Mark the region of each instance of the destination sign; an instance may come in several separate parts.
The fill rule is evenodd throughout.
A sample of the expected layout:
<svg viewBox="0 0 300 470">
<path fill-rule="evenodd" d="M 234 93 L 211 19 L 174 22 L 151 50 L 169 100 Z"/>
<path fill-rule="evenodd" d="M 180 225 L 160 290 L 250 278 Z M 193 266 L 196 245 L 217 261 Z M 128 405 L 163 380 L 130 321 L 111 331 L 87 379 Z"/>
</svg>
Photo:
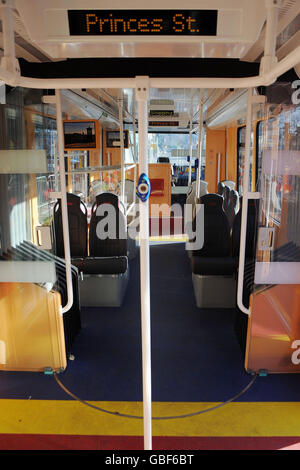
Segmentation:
<svg viewBox="0 0 300 470">
<path fill-rule="evenodd" d="M 166 35 L 171 36 L 216 36 L 217 32 L 217 22 L 218 10 L 69 10 L 68 13 L 70 36 L 125 36 L 129 35 L 138 36 L 162 36 Z"/>
</svg>

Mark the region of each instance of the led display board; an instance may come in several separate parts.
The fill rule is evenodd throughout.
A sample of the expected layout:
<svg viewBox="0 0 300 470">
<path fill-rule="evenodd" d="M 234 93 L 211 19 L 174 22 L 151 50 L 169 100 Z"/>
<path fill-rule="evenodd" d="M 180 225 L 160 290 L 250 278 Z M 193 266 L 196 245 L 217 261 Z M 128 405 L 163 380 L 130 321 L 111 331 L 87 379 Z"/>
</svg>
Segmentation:
<svg viewBox="0 0 300 470">
<path fill-rule="evenodd" d="M 217 36 L 217 22 L 218 10 L 68 10 L 68 16 L 70 35 L 79 36 L 126 36 L 130 35 L 139 36 L 160 36 L 164 35 L 175 36 Z"/>
</svg>

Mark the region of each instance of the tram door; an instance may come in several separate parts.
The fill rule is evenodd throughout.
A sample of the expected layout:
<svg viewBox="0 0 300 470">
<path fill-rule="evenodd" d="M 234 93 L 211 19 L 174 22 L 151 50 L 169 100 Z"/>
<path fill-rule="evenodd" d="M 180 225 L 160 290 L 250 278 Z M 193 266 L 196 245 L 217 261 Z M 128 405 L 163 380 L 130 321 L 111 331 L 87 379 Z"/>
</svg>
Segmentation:
<svg viewBox="0 0 300 470">
<path fill-rule="evenodd" d="M 27 128 L 25 118 L 24 105 L 26 101 L 25 90 L 15 89 L 7 95 L 7 103 L 1 106 L 0 122 L 2 133 L 0 152 L 0 359 L 0 370 L 28 370 L 39 371 L 47 367 L 57 368 L 65 365 L 62 316 L 60 315 L 61 301 L 60 294 L 56 291 L 57 275 L 57 267 L 52 254 L 53 244 L 51 227 L 52 203 L 49 197 L 49 169 L 46 148 L 28 148 L 26 136 Z"/>
<path fill-rule="evenodd" d="M 254 281 L 254 289 L 250 299 L 250 316 L 248 326 L 246 353 L 246 370 L 253 371 L 265 370 L 270 373 L 300 371 L 300 105 L 292 102 L 291 93 L 288 93 L 289 99 L 284 103 L 272 103 L 268 97 L 267 116 L 263 123 L 263 155 L 259 190 L 261 195 L 258 219 Z M 286 91 L 291 91 L 291 83 L 282 85 Z"/>
</svg>

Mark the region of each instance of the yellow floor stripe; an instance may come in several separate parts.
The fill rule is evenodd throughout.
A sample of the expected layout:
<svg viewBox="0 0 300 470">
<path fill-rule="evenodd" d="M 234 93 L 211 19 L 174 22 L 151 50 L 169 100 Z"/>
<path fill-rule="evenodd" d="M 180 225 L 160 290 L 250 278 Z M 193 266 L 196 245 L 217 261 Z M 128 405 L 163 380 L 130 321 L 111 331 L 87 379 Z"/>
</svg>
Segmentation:
<svg viewBox="0 0 300 470">
<path fill-rule="evenodd" d="M 19 434 L 55 434 L 78 435 L 143 435 L 143 424 L 142 420 L 124 418 L 102 413 L 75 401 L 31 400 L 0 400 L 0 433 Z M 239 403 L 235 402 L 211 412 L 190 418 L 177 419 L 158 421 L 153 421 L 153 436 L 205 436 L 209 437 L 226 436 L 300 436 L 300 403 L 296 402 Z M 217 403 L 157 403 L 153 404 L 153 416 L 171 416 L 194 412 L 204 408 L 213 406 Z M 142 415 L 142 404 L 135 402 L 89 402 L 113 411 Z"/>
</svg>

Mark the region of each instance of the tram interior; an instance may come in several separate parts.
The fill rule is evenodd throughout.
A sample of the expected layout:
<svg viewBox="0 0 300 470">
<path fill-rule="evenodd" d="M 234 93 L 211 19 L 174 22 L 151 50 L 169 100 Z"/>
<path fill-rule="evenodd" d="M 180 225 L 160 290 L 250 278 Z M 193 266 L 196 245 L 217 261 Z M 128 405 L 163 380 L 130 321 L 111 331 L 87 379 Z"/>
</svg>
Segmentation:
<svg viewBox="0 0 300 470">
<path fill-rule="evenodd" d="M 246 90 L 204 91 L 204 124 L 199 142 L 199 90 L 175 89 L 165 91 L 151 90 L 149 112 L 149 172 L 152 189 L 149 201 L 151 254 L 154 260 L 158 251 L 158 270 L 166 271 L 160 282 L 168 284 L 163 296 L 170 301 L 179 294 L 188 300 L 199 317 L 224 309 L 242 349 L 238 356 L 241 361 L 245 356 L 248 319 L 238 308 L 236 300 L 241 218 L 243 158 L 245 147 L 245 130 Z M 111 309 L 122 312 L 131 296 L 138 298 L 138 280 L 132 265 L 138 263 L 139 240 L 135 212 L 137 202 L 135 174 L 137 166 L 137 118 L 133 113 L 134 99 L 132 90 L 97 90 L 97 98 L 104 97 L 105 109 L 110 109 L 110 116 L 95 104 L 96 90 L 68 91 L 63 96 L 64 123 L 82 127 L 96 125 L 98 148 L 91 150 L 68 149 L 65 153 L 66 184 L 68 201 L 70 242 L 75 303 L 64 319 L 66 354 L 62 368 L 66 367 L 68 355 L 72 353 L 72 346 L 80 337 L 86 308 L 97 309 L 102 329 L 111 314 Z M 3 147 L 8 147 L 22 127 L 25 131 L 17 146 L 44 150 L 46 172 L 33 174 L 2 174 L 2 220 L 11 221 L 1 229 L 1 260 L 48 260 L 49 264 L 61 265 L 62 275 L 52 284 L 38 282 L 39 289 L 59 292 L 65 300 L 64 249 L 60 200 L 54 197 L 60 186 L 56 165 L 57 133 L 55 123 L 55 109 L 49 96 L 33 90 L 7 89 L 7 103 L 1 106 L 8 122 Z M 277 286 L 254 284 L 255 259 L 271 255 L 273 260 L 298 260 L 299 254 L 297 209 L 299 205 L 297 193 L 298 176 L 264 175 L 262 164 L 263 145 L 297 151 L 299 115 L 299 106 L 264 102 L 253 109 L 253 122 L 250 191 L 263 190 L 265 199 L 260 206 L 256 200 L 249 201 L 246 252 L 244 302 L 249 307 L 250 297 L 257 299 L 268 290 L 276 292 Z M 187 226 L 184 220 L 184 204 L 189 203 L 195 212 L 196 202 L 204 204 L 204 244 L 202 248 L 187 250 Z M 95 214 L 100 204 L 109 204 L 117 210 L 117 240 L 101 239 L 96 235 L 97 225 L 106 218 Z M 22 342 L 12 355 L 7 348 L 1 363 L 2 370 L 35 370 L 36 366 L 29 363 L 23 349 L 31 346 Z M 259 252 L 256 241 L 259 219 L 267 217 L 271 220 L 274 251 Z M 124 107 L 124 148 L 120 149 L 119 135 L 118 100 L 121 95 Z M 121 163 L 123 157 L 125 174 L 125 201 L 121 200 Z M 200 197 L 197 202 L 195 192 L 196 173 L 200 171 Z M 178 263 L 179 277 L 172 279 L 174 264 Z M 133 238 L 128 234 L 133 221 L 137 229 Z M 16 284 L 7 298 L 17 298 Z M 154 306 L 163 293 L 156 294 L 152 294 Z M 159 307 L 163 314 L 176 312 L 172 309 Z M 182 115 L 182 128 L 178 124 L 178 115 Z M 177 282 L 179 287 L 176 296 L 173 288 Z M 44 358 L 36 369 L 42 371 Z M 17 220 L 18 231 L 11 224 Z M 150 268 L 155 274 L 155 260 Z M 24 284 L 18 286 L 24 294 Z M 188 314 L 188 310 L 184 308 L 181 314 Z M 232 110 L 232 102 L 239 104 Z M 101 112 L 104 117 L 96 120 Z M 30 296 L 32 285 L 28 284 Z M 8 305 L 7 316 L 11 309 Z"/>
<path fill-rule="evenodd" d="M 219 402 L 231 397 L 249 382 L 249 376 L 256 374 L 269 379 L 247 392 L 251 399 L 275 401 L 286 395 L 289 400 L 298 400 L 299 361 L 291 361 L 295 341 L 300 338 L 299 244 L 300 222 L 299 150 L 300 104 L 292 100 L 292 83 L 299 79 L 293 69 L 269 86 L 254 88 L 255 101 L 252 107 L 249 188 L 243 187 L 248 89 L 228 89 L 151 88 L 148 103 L 148 164 L 151 189 L 149 202 L 150 284 L 153 401 Z M 84 400 L 142 401 L 140 249 L 138 212 L 139 144 L 137 104 L 134 89 L 69 89 L 60 91 L 64 136 L 64 165 L 68 215 L 73 301 L 71 308 L 62 315 L 60 310 L 68 301 L 61 193 L 60 164 L 58 154 L 57 111 L 54 91 L 4 86 L 4 97 L 0 106 L 1 133 L 0 138 L 0 255 L 1 271 L 0 294 L 0 356 L 1 398 L 66 398 L 65 393 L 52 378 L 53 372 L 58 374 L 65 386 Z M 243 196 L 246 190 L 251 196 L 248 203 L 242 302 L 251 315 L 242 311 L 237 301 Z M 193 244 L 196 225 L 204 237 L 203 245 Z M 114 237 L 107 236 L 109 213 L 113 216 Z"/>
</svg>

